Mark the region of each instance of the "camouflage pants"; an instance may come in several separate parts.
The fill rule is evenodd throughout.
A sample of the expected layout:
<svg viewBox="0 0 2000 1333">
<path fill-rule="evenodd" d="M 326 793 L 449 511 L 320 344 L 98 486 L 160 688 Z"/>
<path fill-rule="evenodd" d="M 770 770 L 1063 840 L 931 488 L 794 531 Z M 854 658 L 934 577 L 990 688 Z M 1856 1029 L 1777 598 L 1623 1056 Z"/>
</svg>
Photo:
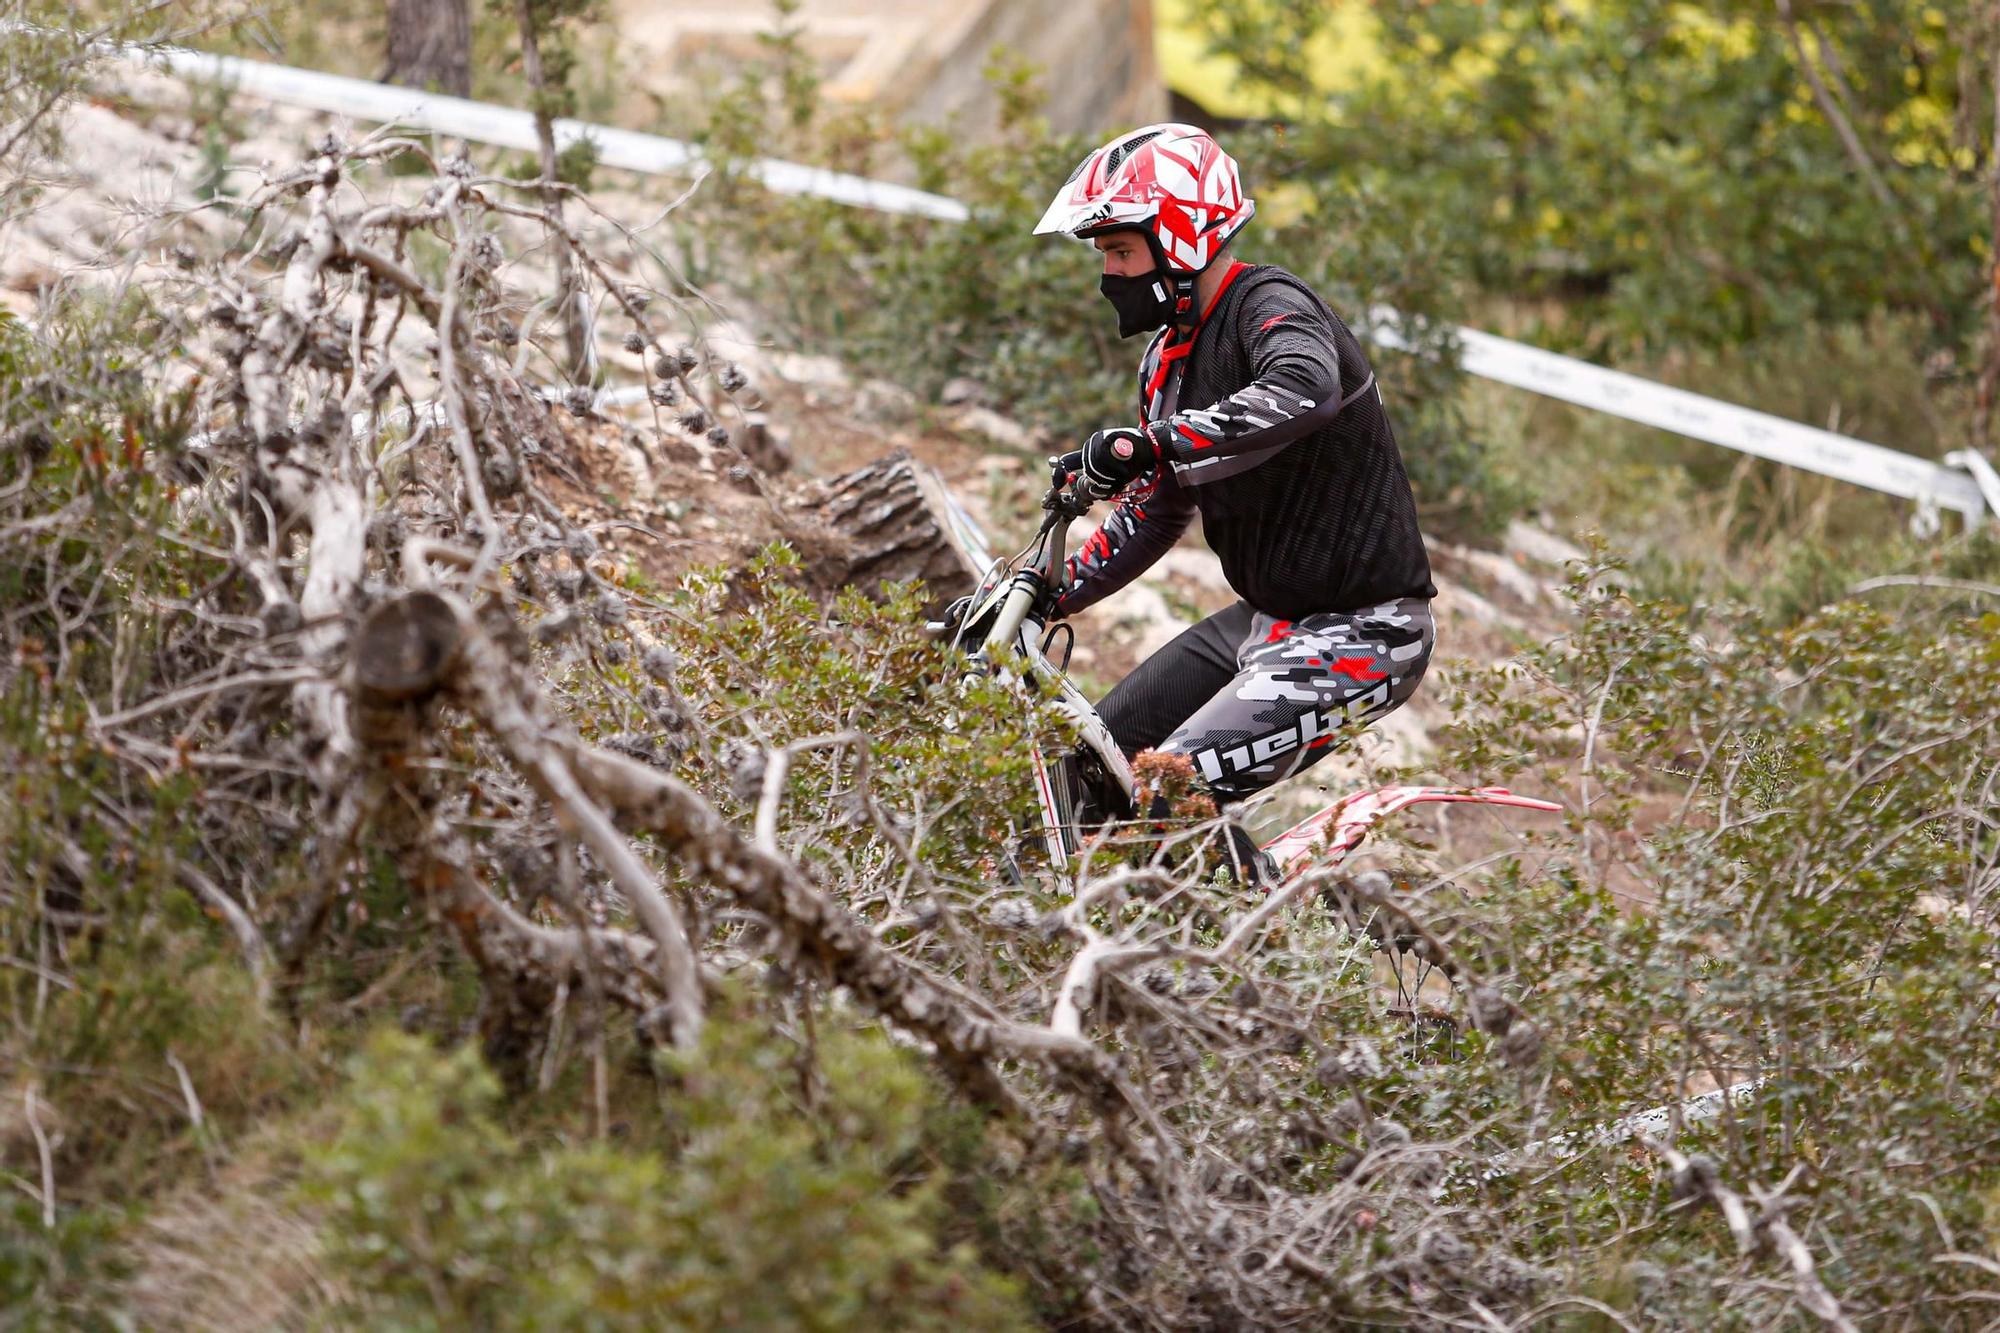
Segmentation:
<svg viewBox="0 0 2000 1333">
<path fill-rule="evenodd" d="M 1403 704 L 1413 695 L 1427 667 L 1435 637 L 1427 598 L 1407 598 L 1349 613 L 1320 613 L 1298 621 L 1278 620 L 1238 602 L 1187 630 L 1130 674 L 1098 706 L 1108 728 L 1128 756 L 1152 749 L 1188 755 L 1205 785 L 1223 802 L 1239 800 L 1317 763 L 1360 727 Z"/>
</svg>

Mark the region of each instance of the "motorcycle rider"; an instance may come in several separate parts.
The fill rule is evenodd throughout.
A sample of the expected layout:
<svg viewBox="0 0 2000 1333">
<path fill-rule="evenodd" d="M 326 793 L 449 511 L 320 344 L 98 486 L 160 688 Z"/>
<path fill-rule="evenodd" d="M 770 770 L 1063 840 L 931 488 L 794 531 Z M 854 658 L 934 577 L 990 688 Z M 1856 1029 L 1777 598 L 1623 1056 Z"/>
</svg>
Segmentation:
<svg viewBox="0 0 2000 1333">
<path fill-rule="evenodd" d="M 1424 674 L 1435 641 L 1429 602 L 1436 594 L 1407 476 L 1373 372 L 1349 328 L 1303 281 L 1280 267 L 1239 262 L 1231 243 L 1255 213 L 1234 162 L 1206 132 L 1185 124 L 1158 124 L 1123 134 L 1083 159 L 1034 230 L 1089 242 L 1103 255 L 1102 292 L 1116 310 L 1121 337 L 1153 333 L 1139 369 L 1139 421 L 1097 430 L 1080 449 L 1050 461 L 1059 483 L 1075 477 L 1097 498 L 1117 498 L 1112 513 L 1067 562 L 1056 614 L 1079 612 L 1126 586 L 1172 547 L 1196 517 L 1239 601 L 1193 626 L 1134 670 L 1098 705 L 1103 719 L 1128 758 L 1149 750 L 1184 757 L 1221 807 L 1318 763 L 1342 737 L 1407 702 Z M 1247 840 L 1231 827 L 1239 856 Z"/>
</svg>

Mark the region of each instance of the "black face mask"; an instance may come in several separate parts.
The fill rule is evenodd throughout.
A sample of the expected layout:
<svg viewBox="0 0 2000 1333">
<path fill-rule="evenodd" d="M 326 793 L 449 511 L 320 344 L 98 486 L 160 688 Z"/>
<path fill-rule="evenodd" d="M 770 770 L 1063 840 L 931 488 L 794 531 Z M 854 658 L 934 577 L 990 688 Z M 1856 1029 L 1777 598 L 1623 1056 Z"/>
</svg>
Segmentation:
<svg viewBox="0 0 2000 1333">
<path fill-rule="evenodd" d="M 1106 274 L 1101 277 L 1100 290 L 1117 312 L 1121 339 L 1159 329 L 1167 324 L 1173 313 L 1173 304 L 1167 279 L 1156 270 L 1152 273 L 1134 277 Z"/>
</svg>

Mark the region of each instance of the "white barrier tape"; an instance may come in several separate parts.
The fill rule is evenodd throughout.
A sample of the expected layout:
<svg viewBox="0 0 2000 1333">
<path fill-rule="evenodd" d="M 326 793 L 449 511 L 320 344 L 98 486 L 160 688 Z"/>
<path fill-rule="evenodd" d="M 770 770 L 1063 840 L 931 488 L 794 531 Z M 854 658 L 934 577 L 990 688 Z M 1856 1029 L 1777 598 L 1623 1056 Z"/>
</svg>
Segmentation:
<svg viewBox="0 0 2000 1333">
<path fill-rule="evenodd" d="M 1462 364 L 1468 373 L 1618 417 L 1708 442 L 1878 491 L 1939 506 L 1975 518 L 2000 504 L 1991 505 L 1972 475 L 1912 455 L 1703 396 L 1461 326 Z M 1405 350 L 1408 344 L 1395 331 L 1398 318 L 1392 311 L 1376 310 L 1374 324 L 1376 341 Z"/>
<path fill-rule="evenodd" d="M 1472 1178 L 1483 1183 L 1498 1180 L 1517 1170 L 1550 1165 L 1595 1148 L 1613 1146 L 1643 1136 L 1671 1138 L 1677 1118 L 1682 1127 L 1691 1127 L 1720 1117 L 1727 1109 L 1746 1106 L 1766 1080 L 1754 1079 L 1671 1104 L 1637 1112 L 1610 1123 L 1537 1140 L 1482 1163 L 1461 1160 L 1441 1179 L 1434 1193 L 1441 1198 L 1454 1186 Z"/>
<path fill-rule="evenodd" d="M 1689 1098 L 1675 1106 L 1662 1106 L 1632 1114 L 1610 1124 L 1559 1135 L 1529 1143 L 1509 1158 L 1513 1163 L 1525 1158 L 1554 1156 L 1593 1147 L 1609 1146 L 1642 1136 L 1663 1137 L 1673 1129 L 1676 1115 L 1682 1124 L 1689 1126 L 1719 1118 L 1728 1107 L 1744 1105 L 1765 1081 L 1758 1078 Z"/>
<path fill-rule="evenodd" d="M 1963 469 L 1973 479 L 1984 499 L 1987 507 L 1994 515 L 2000 516 L 2000 474 L 1986 457 L 1975 450 L 1963 449 L 1947 453 L 1943 460 L 1946 465 Z"/>
<path fill-rule="evenodd" d="M 2000 479 L 1979 455 L 1962 450 L 1946 458 L 1964 470 L 1692 393 L 1462 326 L 1463 368 L 1471 374 L 1629 420 L 1976 518 L 1989 511 L 2000 516 Z M 145 52 L 123 49 L 113 53 L 131 62 L 162 61 L 179 76 L 227 84 L 257 97 L 524 150 L 536 148 L 532 116 L 522 111 L 361 80 L 180 49 Z M 773 159 L 761 159 L 751 166 L 753 176 L 774 192 L 805 195 L 882 211 L 964 222 L 970 215 L 964 204 L 936 194 Z M 605 166 L 668 175 L 703 169 L 700 149 L 680 141 L 566 119 L 554 123 L 559 147 L 591 137 Z M 1394 312 L 1378 311 L 1374 322 L 1377 341 L 1402 348 Z"/>
<path fill-rule="evenodd" d="M 178 48 L 145 51 L 123 48 L 111 52 L 118 58 L 135 64 L 162 64 L 181 78 L 219 83 L 249 95 L 326 112 L 527 151 L 539 146 L 530 112 L 357 79 Z M 964 204 L 937 194 L 777 159 L 759 159 L 748 165 L 748 173 L 772 192 L 816 197 L 884 212 L 925 216 L 958 223 L 970 215 Z M 602 165 L 649 174 L 682 174 L 708 170 L 701 148 L 682 141 L 569 119 L 557 119 L 552 129 L 559 150 L 587 138 L 594 142 Z"/>
</svg>

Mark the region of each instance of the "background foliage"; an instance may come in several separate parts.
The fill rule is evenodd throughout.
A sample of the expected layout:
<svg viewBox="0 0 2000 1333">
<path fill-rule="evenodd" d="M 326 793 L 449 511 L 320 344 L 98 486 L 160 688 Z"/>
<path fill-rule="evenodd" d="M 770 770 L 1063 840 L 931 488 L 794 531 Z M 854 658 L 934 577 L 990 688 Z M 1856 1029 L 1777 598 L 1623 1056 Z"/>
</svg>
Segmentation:
<svg viewBox="0 0 2000 1333">
<path fill-rule="evenodd" d="M 1988 328 L 1993 221 L 1988 194 L 1995 162 L 1991 7 L 1886 3 L 1693 6 L 1638 0 L 1598 4 L 1385 3 L 1360 8 L 1269 0 L 1197 0 L 1200 30 L 1280 112 L 1298 178 L 1339 180 L 1375 199 L 1383 216 L 1420 221 L 1464 267 L 1449 310 L 1477 325 L 1928 457 L 1987 439 L 1979 385 L 2000 346 Z M 1731 577 L 1781 575 L 1769 552 L 1803 542 L 1890 567 L 1908 552 L 1882 552 L 1907 511 L 1763 464 L 1744 464 L 1724 452 L 1501 390 L 1473 387 L 1467 409 L 1507 475 L 1563 530 L 1602 525 L 1712 588 Z M 1359 21 L 1374 56 L 1340 87 L 1328 88 L 1306 54 Z M 1708 509 L 1713 525 L 1678 522 L 1686 504 Z"/>
<path fill-rule="evenodd" d="M 1142 340 L 1120 341 L 1097 288 L 1097 260 L 1072 242 L 1031 234 L 1050 197 L 1099 138 L 1053 134 L 1035 112 L 1040 100 L 1033 69 L 999 53 L 987 72 L 1003 96 L 999 134 L 970 134 L 951 126 L 892 132 L 863 114 L 822 111 L 810 59 L 795 28 L 770 39 L 768 59 L 690 115 L 695 136 L 725 164 L 772 153 L 865 175 L 910 163 L 916 185 L 965 202 L 973 214 L 966 225 L 924 221 L 761 194 L 727 169 L 685 209 L 690 253 L 717 255 L 712 263 L 797 336 L 834 349 L 861 369 L 934 399 L 953 378 L 971 378 L 999 405 L 1051 438 L 1075 438 L 1137 412 L 1136 364 Z M 1448 312 L 1461 269 L 1445 236 L 1421 217 L 1398 216 L 1371 190 L 1338 173 L 1307 172 L 1281 132 L 1244 130 L 1228 139 L 1264 209 L 1236 247 L 1240 259 L 1285 265 L 1317 286 L 1379 360 L 1420 507 L 1435 527 L 1455 535 L 1487 532 L 1517 510 L 1520 491 L 1494 473 L 1480 433 L 1459 405 Z M 1414 355 L 1374 345 L 1377 308 L 1386 308 Z"/>
<path fill-rule="evenodd" d="M 305 1192 L 324 1207 L 331 1258 L 351 1275 L 350 1319 L 379 1327 L 520 1329 L 750 1327 L 778 1329 L 1026 1327 L 1014 1285 L 980 1268 L 968 1248 L 939 1246 L 943 1181 L 921 1174 L 926 1125 L 936 1094 L 911 1058 L 880 1039 L 834 1028 L 808 1053 L 788 1049 L 753 1021 L 712 1026 L 702 1049 L 667 1074 L 679 1093 L 648 1131 L 667 1150 L 524 1140 L 504 1125 L 499 1085 L 471 1048 L 446 1056 L 400 1033 L 375 1035 L 357 1060 L 336 1138 L 310 1151 Z M 802 1058 L 811 1060 L 811 1098 L 801 1107 Z"/>
<path fill-rule="evenodd" d="M 1555 295 L 1593 331 L 1588 346 L 1665 348 L 1738 342 L 1807 325 L 1853 323 L 1884 309 L 1926 315 L 1929 347 L 1963 353 L 1982 322 L 1981 277 L 1989 254 L 1985 192 L 1992 156 L 1990 79 L 1982 63 L 1990 16 L 1977 6 L 1781 4 L 1696 7 L 1639 0 L 1592 5 L 1387 4 L 1372 7 L 1379 58 L 1348 86 L 1325 96 L 1301 56 L 1333 8 L 1246 0 L 1208 0 L 1200 7 L 1219 48 L 1239 60 L 1252 79 L 1292 95 L 1291 126 L 1301 154 L 1317 168 L 1368 181 L 1401 214 L 1436 219 L 1483 288 L 1522 297 Z"/>
</svg>

